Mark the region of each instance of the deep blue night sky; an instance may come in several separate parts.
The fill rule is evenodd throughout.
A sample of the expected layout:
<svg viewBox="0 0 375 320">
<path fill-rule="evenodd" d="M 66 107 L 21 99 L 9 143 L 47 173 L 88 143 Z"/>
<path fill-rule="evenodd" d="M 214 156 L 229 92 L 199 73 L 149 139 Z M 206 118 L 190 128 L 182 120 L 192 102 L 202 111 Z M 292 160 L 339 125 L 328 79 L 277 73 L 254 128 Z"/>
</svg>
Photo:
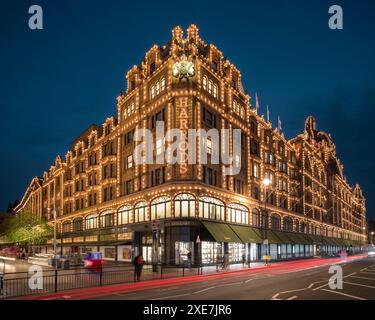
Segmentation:
<svg viewBox="0 0 375 320">
<path fill-rule="evenodd" d="M 368 213 L 375 219 L 375 191 L 371 184 L 375 179 L 373 142 L 375 138 L 373 120 L 375 113 L 375 46 L 374 41 L 375 19 L 375 1 L 321 1 L 315 0 L 233 1 L 78 1 L 2 0 L 1 13 L 0 88 L 1 128 L 0 210 L 6 209 L 8 202 L 20 198 L 34 176 L 40 175 L 51 166 L 57 154 L 64 156 L 72 140 L 92 123 L 102 124 L 107 117 L 116 113 L 116 96 L 125 86 L 124 76 L 128 69 L 141 61 L 146 51 L 154 44 L 165 44 L 170 38 L 172 28 L 178 24 L 185 30 L 191 22 L 197 24 L 202 38 L 208 43 L 214 43 L 242 72 L 244 86 L 253 95 L 255 91 L 259 92 L 263 114 L 268 103 L 274 126 L 280 114 L 286 136 L 290 138 L 302 131 L 306 116 L 310 114 L 316 116 L 318 128 L 331 133 L 336 144 L 338 155 L 344 165 L 345 174 L 351 184 L 360 183 L 368 200 Z M 28 27 L 28 7 L 34 4 L 42 5 L 44 12 L 44 31 L 31 31 Z M 334 4 L 342 5 L 344 12 L 344 31 L 333 31 L 328 28 L 328 7 Z"/>
</svg>

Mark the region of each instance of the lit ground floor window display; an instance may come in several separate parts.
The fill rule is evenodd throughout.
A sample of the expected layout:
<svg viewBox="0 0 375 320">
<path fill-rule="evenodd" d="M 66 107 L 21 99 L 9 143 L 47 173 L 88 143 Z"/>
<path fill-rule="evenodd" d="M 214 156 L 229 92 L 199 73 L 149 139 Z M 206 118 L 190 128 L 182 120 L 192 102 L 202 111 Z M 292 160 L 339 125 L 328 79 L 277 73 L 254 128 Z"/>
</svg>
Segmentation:
<svg viewBox="0 0 375 320">
<path fill-rule="evenodd" d="M 105 260 L 118 262 L 131 263 L 136 255 L 142 254 L 146 264 L 157 264 L 181 266 L 194 266 L 256 262 L 268 257 L 273 261 L 308 258 L 319 255 L 338 255 L 344 250 L 349 253 L 358 253 L 361 249 L 360 243 L 352 240 L 345 240 L 323 236 L 252 227 L 243 225 L 201 220 L 179 219 L 181 220 L 163 221 L 133 224 L 126 227 L 85 231 L 80 234 L 66 234 L 58 240 L 58 250 L 62 255 L 75 256 L 83 256 L 89 252 L 100 252 Z M 48 244 L 44 246 L 34 247 L 33 252 L 52 253 L 54 248 Z"/>
</svg>

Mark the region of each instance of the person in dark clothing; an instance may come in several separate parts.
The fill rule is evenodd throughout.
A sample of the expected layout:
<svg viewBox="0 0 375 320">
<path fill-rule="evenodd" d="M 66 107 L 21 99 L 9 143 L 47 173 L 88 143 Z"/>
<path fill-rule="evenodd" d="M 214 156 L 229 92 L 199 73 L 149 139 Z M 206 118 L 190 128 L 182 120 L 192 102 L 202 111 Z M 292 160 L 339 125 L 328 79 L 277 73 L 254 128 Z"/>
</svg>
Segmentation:
<svg viewBox="0 0 375 320">
<path fill-rule="evenodd" d="M 188 266 L 190 269 L 192 262 L 192 256 L 191 252 L 188 252 L 187 257 Z"/>
<path fill-rule="evenodd" d="M 143 259 L 142 255 L 137 255 L 134 260 L 133 263 L 135 267 L 134 272 L 134 280 L 136 281 L 140 281 L 141 276 L 144 263 L 144 259 Z"/>
</svg>

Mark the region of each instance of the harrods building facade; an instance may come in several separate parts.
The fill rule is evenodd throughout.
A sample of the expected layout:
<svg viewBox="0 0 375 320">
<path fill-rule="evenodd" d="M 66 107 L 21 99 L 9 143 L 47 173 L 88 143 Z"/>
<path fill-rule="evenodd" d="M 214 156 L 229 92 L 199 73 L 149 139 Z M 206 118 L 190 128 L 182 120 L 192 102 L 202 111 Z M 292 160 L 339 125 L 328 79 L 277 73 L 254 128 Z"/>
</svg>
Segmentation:
<svg viewBox="0 0 375 320">
<path fill-rule="evenodd" d="M 155 45 L 147 53 L 139 66 L 135 66 L 126 74 L 127 90 L 117 98 L 117 116 L 108 118 L 102 126 L 92 125 L 75 140 L 65 158 L 57 157 L 53 166 L 41 176 L 33 179 L 15 212 L 30 212 L 43 217 L 53 226 L 53 209 L 57 212 L 58 245 L 62 253 L 74 252 L 101 251 L 107 260 L 130 261 L 133 254 L 142 253 L 147 262 L 156 261 L 179 265 L 186 261 L 188 251 L 192 254 L 193 263 L 212 264 L 221 254 L 228 253 L 231 262 L 239 262 L 244 253 L 254 261 L 266 254 L 264 240 L 269 243 L 269 252 L 273 259 L 288 259 L 306 257 L 321 253 L 331 253 L 345 248 L 356 252 L 365 240 L 365 199 L 359 186 L 351 187 L 344 178 L 342 165 L 336 156 L 335 147 L 330 135 L 318 130 L 313 116 L 308 118 L 300 135 L 289 140 L 260 115 L 251 98 L 242 87 L 240 71 L 213 45 L 205 43 L 200 37 L 196 25 L 190 25 L 185 36 L 181 27 L 174 27 L 171 41 L 163 47 Z M 212 144 L 208 136 L 206 143 L 209 164 L 135 164 L 133 152 L 135 148 L 134 131 L 147 127 L 156 137 L 156 123 L 164 120 L 166 131 L 173 128 L 216 129 L 241 129 L 241 171 L 233 176 L 223 174 L 226 164 L 211 164 Z M 160 140 L 155 142 L 154 155 L 164 151 L 171 142 Z M 52 248 L 50 239 L 42 250 L 49 252 Z M 266 178 L 272 183 L 267 188 L 262 182 Z M 233 144 L 233 136 L 229 135 L 229 145 Z"/>
</svg>

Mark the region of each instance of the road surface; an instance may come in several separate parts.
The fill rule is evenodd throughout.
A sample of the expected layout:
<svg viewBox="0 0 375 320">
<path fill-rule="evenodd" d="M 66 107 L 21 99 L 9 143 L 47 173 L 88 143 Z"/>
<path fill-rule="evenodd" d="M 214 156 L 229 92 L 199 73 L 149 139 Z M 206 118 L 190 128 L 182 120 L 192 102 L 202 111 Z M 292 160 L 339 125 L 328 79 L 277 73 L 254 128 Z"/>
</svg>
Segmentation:
<svg viewBox="0 0 375 320">
<path fill-rule="evenodd" d="M 375 300 L 375 258 L 364 259 L 340 264 L 343 271 L 343 289 L 332 290 L 329 286 L 329 279 L 334 275 L 329 273 L 329 266 L 302 266 L 285 269 L 272 269 L 251 273 L 244 272 L 228 276 L 224 275 L 213 279 L 203 277 L 201 282 L 188 283 L 157 288 L 153 288 L 135 292 L 118 292 L 111 294 L 98 296 L 90 299 L 109 300 L 232 300 L 343 300 Z"/>
</svg>

